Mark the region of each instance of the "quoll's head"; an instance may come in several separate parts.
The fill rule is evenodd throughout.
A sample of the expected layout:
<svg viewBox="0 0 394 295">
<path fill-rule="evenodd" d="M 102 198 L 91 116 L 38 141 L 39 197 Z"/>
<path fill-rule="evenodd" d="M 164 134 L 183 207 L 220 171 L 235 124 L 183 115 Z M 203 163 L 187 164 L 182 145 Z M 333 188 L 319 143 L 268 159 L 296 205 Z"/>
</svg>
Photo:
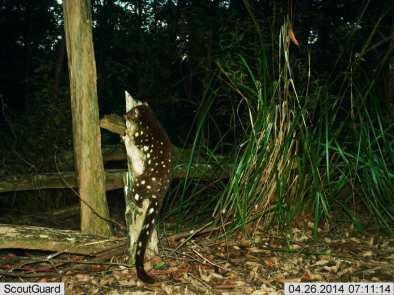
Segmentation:
<svg viewBox="0 0 394 295">
<path fill-rule="evenodd" d="M 142 125 L 143 122 L 146 121 L 148 115 L 149 110 L 149 106 L 147 104 L 143 103 L 140 104 L 132 108 L 126 115 L 127 119 L 128 119 L 138 124 L 138 125 Z"/>
</svg>

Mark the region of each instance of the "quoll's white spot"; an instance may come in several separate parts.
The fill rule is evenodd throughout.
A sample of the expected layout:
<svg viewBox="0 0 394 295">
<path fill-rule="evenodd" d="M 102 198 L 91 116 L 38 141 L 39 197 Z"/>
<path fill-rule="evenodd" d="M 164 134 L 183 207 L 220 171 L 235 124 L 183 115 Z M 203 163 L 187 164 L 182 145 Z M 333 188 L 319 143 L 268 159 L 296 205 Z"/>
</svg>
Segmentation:
<svg viewBox="0 0 394 295">
<path fill-rule="evenodd" d="M 147 185 L 147 189 L 151 189 L 152 187 L 149 185 Z"/>
<path fill-rule="evenodd" d="M 137 131 L 134 135 L 134 137 L 138 137 L 139 135 L 139 133 Z"/>
<path fill-rule="evenodd" d="M 141 253 L 141 251 L 139 249 L 137 252 L 137 255 L 140 255 Z"/>
<path fill-rule="evenodd" d="M 148 162 L 148 164 L 151 164 L 151 159 L 149 159 Z"/>
<path fill-rule="evenodd" d="M 152 181 L 156 181 L 156 177 L 152 177 L 151 179 Z"/>
<path fill-rule="evenodd" d="M 150 153 L 147 153 L 146 156 L 149 160 L 150 157 Z"/>
<path fill-rule="evenodd" d="M 158 162 L 155 162 L 155 166 L 158 166 Z"/>
<path fill-rule="evenodd" d="M 149 229 L 146 234 L 149 236 L 150 232 Z"/>
<path fill-rule="evenodd" d="M 155 223 L 155 219 L 152 219 L 151 223 L 154 224 Z"/>
<path fill-rule="evenodd" d="M 152 214 L 154 212 L 154 208 L 150 208 L 148 214 Z"/>
<path fill-rule="evenodd" d="M 152 195 L 152 198 L 155 199 L 158 197 L 156 195 Z"/>
<path fill-rule="evenodd" d="M 163 154 L 163 151 L 161 150 L 158 152 L 161 154 Z"/>
<path fill-rule="evenodd" d="M 135 200 L 138 201 L 140 196 L 139 195 L 137 192 L 134 196 Z"/>
<path fill-rule="evenodd" d="M 164 164 L 164 161 L 161 161 L 161 164 Z"/>
<path fill-rule="evenodd" d="M 160 145 L 164 145 L 164 144 L 161 140 Z"/>
<path fill-rule="evenodd" d="M 141 130 L 140 133 L 142 135 L 145 133 Z"/>
<path fill-rule="evenodd" d="M 147 146 L 143 146 L 143 150 L 146 151 L 150 150 L 149 149 L 149 147 Z"/>
<path fill-rule="evenodd" d="M 138 247 L 141 247 L 142 246 L 142 242 L 139 242 L 138 245 Z"/>
<path fill-rule="evenodd" d="M 150 171 L 154 171 L 154 168 L 150 168 Z"/>
<path fill-rule="evenodd" d="M 166 165 L 164 164 L 161 166 L 164 168 L 166 168 Z"/>
<path fill-rule="evenodd" d="M 145 180 L 142 180 L 141 183 L 143 186 L 145 184 Z"/>
</svg>

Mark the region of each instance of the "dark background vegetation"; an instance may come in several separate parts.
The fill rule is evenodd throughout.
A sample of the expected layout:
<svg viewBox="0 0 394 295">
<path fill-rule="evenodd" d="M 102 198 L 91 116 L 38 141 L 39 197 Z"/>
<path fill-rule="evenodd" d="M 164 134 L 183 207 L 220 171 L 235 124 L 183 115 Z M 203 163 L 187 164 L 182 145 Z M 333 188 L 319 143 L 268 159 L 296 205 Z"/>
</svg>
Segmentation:
<svg viewBox="0 0 394 295">
<path fill-rule="evenodd" d="M 234 172 L 230 180 L 205 182 L 187 180 L 175 181 L 168 206 L 171 211 L 190 218 L 212 215 L 214 207 L 216 220 L 228 219 L 240 226 L 274 212 L 274 220 L 287 224 L 305 208 L 313 208 L 312 215 L 318 221 L 336 216 L 338 211 L 346 213 L 350 221 L 361 226 L 361 216 L 368 216 L 373 223 L 388 228 L 393 224 L 393 112 L 388 82 L 390 78 L 389 65 L 392 61 L 393 1 L 311 0 L 298 1 L 216 0 L 138 0 L 134 1 L 92 0 L 94 44 L 98 77 L 100 115 L 111 113 L 122 114 L 124 109 L 124 89 L 129 90 L 135 97 L 149 102 L 175 144 L 181 147 L 194 148 L 214 162 L 214 155 L 227 155 L 234 160 L 234 167 L 250 169 L 252 175 L 262 167 L 240 161 L 246 153 L 262 162 L 271 154 L 247 148 L 258 134 L 268 134 L 266 126 L 251 125 L 249 118 L 268 118 L 275 112 L 273 107 L 288 99 L 290 107 L 287 122 L 300 147 L 296 153 L 291 147 L 293 165 L 288 174 L 276 173 L 273 206 L 258 207 L 267 194 L 258 186 L 236 191 L 231 184 L 250 183 Z M 0 140 L 1 177 L 12 175 L 54 171 L 58 169 L 55 156 L 72 150 L 71 122 L 68 74 L 64 40 L 62 6 L 57 1 L 3 0 L 0 4 Z M 2 194 L 0 202 L 3 210 L 34 210 L 65 205 L 77 200 L 69 190 L 48 191 Z M 288 51 L 293 80 L 298 93 L 298 103 L 281 66 L 283 55 L 279 40 L 280 28 L 289 18 L 300 46 L 291 45 Z M 118 137 L 102 131 L 103 145 L 121 143 Z M 296 186 L 283 180 L 296 175 L 304 181 Z M 291 202 L 280 199 L 291 195 Z M 295 187 L 292 192 L 281 187 Z M 288 205 L 299 208 L 293 212 Z M 303 123 L 300 114 L 308 119 Z"/>
</svg>

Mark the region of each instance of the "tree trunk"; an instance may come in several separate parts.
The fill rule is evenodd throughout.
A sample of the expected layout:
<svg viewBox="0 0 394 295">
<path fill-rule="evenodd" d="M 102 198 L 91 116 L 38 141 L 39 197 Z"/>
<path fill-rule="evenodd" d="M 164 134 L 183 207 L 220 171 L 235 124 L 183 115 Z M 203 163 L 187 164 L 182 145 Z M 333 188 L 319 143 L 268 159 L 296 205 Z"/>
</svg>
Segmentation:
<svg viewBox="0 0 394 295">
<path fill-rule="evenodd" d="M 96 80 L 96 69 L 92 38 L 92 24 L 90 0 L 68 0 L 63 1 L 65 33 L 70 81 L 70 89 L 72 113 L 74 153 L 75 152 L 74 162 L 81 203 L 81 233 L 109 236 L 111 232 L 111 227 L 106 221 L 110 217 L 105 192 L 105 178 L 101 148 L 101 138 L 99 126 L 99 115 Z"/>
</svg>

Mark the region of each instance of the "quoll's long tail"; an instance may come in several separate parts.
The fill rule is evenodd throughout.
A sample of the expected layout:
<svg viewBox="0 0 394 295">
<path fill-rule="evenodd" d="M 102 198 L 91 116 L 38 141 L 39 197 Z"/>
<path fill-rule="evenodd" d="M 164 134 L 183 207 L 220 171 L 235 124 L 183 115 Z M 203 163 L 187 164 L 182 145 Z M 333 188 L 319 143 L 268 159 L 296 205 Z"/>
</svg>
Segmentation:
<svg viewBox="0 0 394 295">
<path fill-rule="evenodd" d="M 149 206 L 147 211 L 142 229 L 138 239 L 135 260 L 136 269 L 138 278 L 144 282 L 152 284 L 156 281 L 144 271 L 144 259 L 146 250 L 150 237 L 155 225 L 159 211 L 159 206 L 157 201 L 153 200 Z"/>
</svg>

